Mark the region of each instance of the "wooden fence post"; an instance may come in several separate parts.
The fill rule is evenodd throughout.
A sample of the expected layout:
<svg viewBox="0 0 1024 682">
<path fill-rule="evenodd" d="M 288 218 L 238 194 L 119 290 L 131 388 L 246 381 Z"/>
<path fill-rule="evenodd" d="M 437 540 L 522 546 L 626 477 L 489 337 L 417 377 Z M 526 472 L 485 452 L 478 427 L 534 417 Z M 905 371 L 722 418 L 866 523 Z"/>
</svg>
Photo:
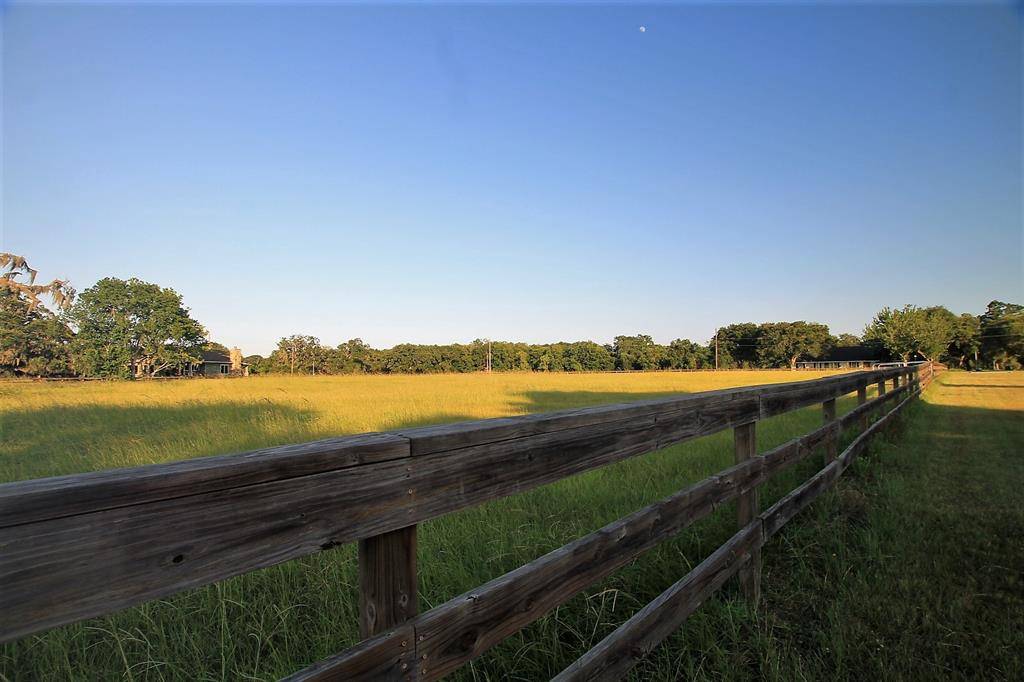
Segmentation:
<svg viewBox="0 0 1024 682">
<path fill-rule="evenodd" d="M 418 614 L 418 595 L 416 567 L 416 525 L 406 527 L 360 540 L 358 546 L 358 565 L 360 589 L 360 633 L 364 639 L 388 630 Z"/>
<path fill-rule="evenodd" d="M 745 565 L 739 569 L 738 576 L 742 592 L 748 601 L 755 607 L 759 604 L 760 594 L 761 562 L 760 549 L 751 551 L 749 559 Z M 757 456 L 756 433 L 756 421 L 734 427 L 735 462 L 740 463 Z M 738 526 L 742 529 L 759 515 L 759 492 L 756 486 L 749 491 L 740 495 L 737 499 L 738 515 Z"/>
<path fill-rule="evenodd" d="M 884 395 L 886 391 L 885 387 L 886 383 L 884 378 L 878 380 L 877 386 L 878 392 L 878 398 Z"/>
<path fill-rule="evenodd" d="M 832 433 L 825 441 L 825 464 L 827 465 L 834 461 L 837 457 L 838 433 Z M 822 402 L 823 423 L 828 424 L 836 420 L 836 399 L 832 399 Z"/>
<path fill-rule="evenodd" d="M 859 387 L 857 393 L 858 406 L 863 405 L 867 402 L 867 390 L 866 385 Z M 859 417 L 859 425 L 861 432 L 865 431 L 868 427 L 868 416 L 866 412 Z"/>
</svg>

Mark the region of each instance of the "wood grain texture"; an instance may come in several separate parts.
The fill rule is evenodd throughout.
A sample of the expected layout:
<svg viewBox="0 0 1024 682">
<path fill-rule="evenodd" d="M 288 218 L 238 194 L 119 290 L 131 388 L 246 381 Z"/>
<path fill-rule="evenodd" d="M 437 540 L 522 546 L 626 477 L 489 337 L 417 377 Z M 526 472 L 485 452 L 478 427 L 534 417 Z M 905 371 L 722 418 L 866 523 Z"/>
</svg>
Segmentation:
<svg viewBox="0 0 1024 682">
<path fill-rule="evenodd" d="M 278 481 L 19 525 L 0 530 L 0 633 L 0 640 L 103 613 L 398 528 L 491 499 L 508 495 L 656 448 L 658 434 L 649 431 L 650 419 L 625 426 L 617 424 L 541 435 L 517 441 L 496 443 L 451 454 L 388 461 Z"/>
<path fill-rule="evenodd" d="M 836 459 L 838 443 L 838 432 L 825 440 L 824 445 L 824 462 L 826 465 Z M 836 421 L 836 400 L 834 398 L 822 402 L 822 410 L 823 422 L 826 424 Z M 864 389 L 858 388 L 859 391 Z"/>
<path fill-rule="evenodd" d="M 408 439 L 385 433 L 369 433 L 264 449 L 236 454 L 199 458 L 177 462 L 30 480 L 0 485 L 0 528 L 18 524 L 218 491 L 326 472 L 366 464 L 408 457 L 410 452 Z"/>
<path fill-rule="evenodd" d="M 759 603 L 760 597 L 761 565 L 759 550 L 752 550 L 750 559 L 739 571 L 739 580 L 742 592 L 748 601 L 755 606 Z M 734 431 L 734 453 L 738 466 L 757 457 L 756 430 L 756 421 L 736 427 Z M 759 492 L 757 486 L 753 486 L 737 498 L 737 519 L 739 528 L 744 528 L 759 515 Z"/>
<path fill-rule="evenodd" d="M 866 404 L 867 400 L 867 391 L 866 386 L 858 388 L 857 396 L 858 406 L 862 406 Z M 865 412 L 859 416 L 859 427 L 862 432 L 868 428 L 868 414 Z"/>
<path fill-rule="evenodd" d="M 558 682 L 588 682 L 594 680 L 620 680 L 642 658 L 651 652 L 663 640 L 677 630 L 690 615 L 758 550 L 762 543 L 761 523 L 758 519 L 742 529 L 683 578 L 642 609 L 580 658 L 553 679 Z"/>
<path fill-rule="evenodd" d="M 341 653 L 318 662 L 285 678 L 289 682 L 343 682 L 408 681 L 418 679 L 415 652 L 415 632 L 412 625 L 407 624 L 393 630 L 363 641 Z"/>
<path fill-rule="evenodd" d="M 497 419 L 487 419 L 401 430 L 394 432 L 411 440 L 411 455 L 418 456 L 519 439 L 566 430 L 661 416 L 666 419 L 710 409 L 709 414 L 736 411 L 746 414 L 750 409 L 756 409 L 759 386 L 717 390 L 635 402 L 565 410 L 556 412 Z"/>
<path fill-rule="evenodd" d="M 360 540 L 358 550 L 358 567 L 360 590 L 360 632 L 362 637 L 367 638 L 400 625 L 418 613 L 418 586 L 416 565 L 417 555 L 417 527 L 413 525 Z"/>
</svg>

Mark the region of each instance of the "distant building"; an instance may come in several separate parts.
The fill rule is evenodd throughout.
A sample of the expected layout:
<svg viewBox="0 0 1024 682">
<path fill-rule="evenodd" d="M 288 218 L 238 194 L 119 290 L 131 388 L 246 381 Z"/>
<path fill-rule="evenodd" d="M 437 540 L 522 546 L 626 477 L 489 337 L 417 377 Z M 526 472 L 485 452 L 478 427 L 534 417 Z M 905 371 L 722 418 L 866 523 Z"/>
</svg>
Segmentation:
<svg viewBox="0 0 1024 682">
<path fill-rule="evenodd" d="M 797 362 L 797 369 L 831 369 L 854 368 L 870 368 L 888 359 L 886 352 L 880 345 L 872 344 L 861 344 L 852 346 L 836 346 L 821 356 L 812 360 Z"/>
<path fill-rule="evenodd" d="M 234 347 L 228 354 L 215 350 L 201 351 L 201 362 L 193 364 L 187 373 L 191 376 L 206 376 L 210 377 L 225 376 L 248 376 L 249 370 L 249 365 L 243 361 L 240 349 Z"/>
</svg>

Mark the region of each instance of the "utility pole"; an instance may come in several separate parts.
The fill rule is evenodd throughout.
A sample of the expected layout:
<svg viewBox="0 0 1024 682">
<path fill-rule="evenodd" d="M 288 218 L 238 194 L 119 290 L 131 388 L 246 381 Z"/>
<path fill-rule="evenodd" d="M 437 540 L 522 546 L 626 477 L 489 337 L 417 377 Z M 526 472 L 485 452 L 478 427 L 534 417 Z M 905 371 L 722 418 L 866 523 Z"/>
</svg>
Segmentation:
<svg viewBox="0 0 1024 682">
<path fill-rule="evenodd" d="M 488 339 L 488 346 L 487 355 L 486 370 L 489 374 L 492 370 L 492 345 L 490 339 Z"/>
</svg>

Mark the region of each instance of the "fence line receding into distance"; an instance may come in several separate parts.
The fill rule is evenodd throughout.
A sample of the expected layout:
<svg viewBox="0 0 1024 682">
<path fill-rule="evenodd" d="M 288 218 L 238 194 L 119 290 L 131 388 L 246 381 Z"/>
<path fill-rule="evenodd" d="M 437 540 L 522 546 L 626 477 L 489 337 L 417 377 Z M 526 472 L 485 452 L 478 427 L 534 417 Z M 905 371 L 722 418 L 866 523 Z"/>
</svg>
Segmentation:
<svg viewBox="0 0 1024 682">
<path fill-rule="evenodd" d="M 245 453 L 0 485 L 0 642 L 122 609 L 350 542 L 359 542 L 360 626 L 364 640 L 348 650 L 296 673 L 291 680 L 435 679 L 452 672 L 628 562 L 735 498 L 738 502 L 738 533 L 558 676 L 559 680 L 616 679 L 674 630 L 714 591 L 737 572 L 744 595 L 755 602 L 760 594 L 760 548 L 795 514 L 834 483 L 871 440 L 932 379 L 936 368 L 926 363 L 857 372 L 815 380 L 718 390 L 647 401 L 336 438 Z M 420 522 L 722 430 L 733 429 L 737 464 L 426 612 L 417 612 L 416 526 Z M 755 452 L 758 420 L 821 403 L 824 425 L 762 454 Z M 766 511 L 759 509 L 758 486 L 818 448 L 824 452 L 825 467 Z M 835 399 L 856 391 L 859 406 L 837 419 Z M 857 425 L 861 434 L 841 453 L 836 452 L 841 432 Z M 878 385 L 878 398 L 866 400 L 869 385 Z"/>
</svg>

